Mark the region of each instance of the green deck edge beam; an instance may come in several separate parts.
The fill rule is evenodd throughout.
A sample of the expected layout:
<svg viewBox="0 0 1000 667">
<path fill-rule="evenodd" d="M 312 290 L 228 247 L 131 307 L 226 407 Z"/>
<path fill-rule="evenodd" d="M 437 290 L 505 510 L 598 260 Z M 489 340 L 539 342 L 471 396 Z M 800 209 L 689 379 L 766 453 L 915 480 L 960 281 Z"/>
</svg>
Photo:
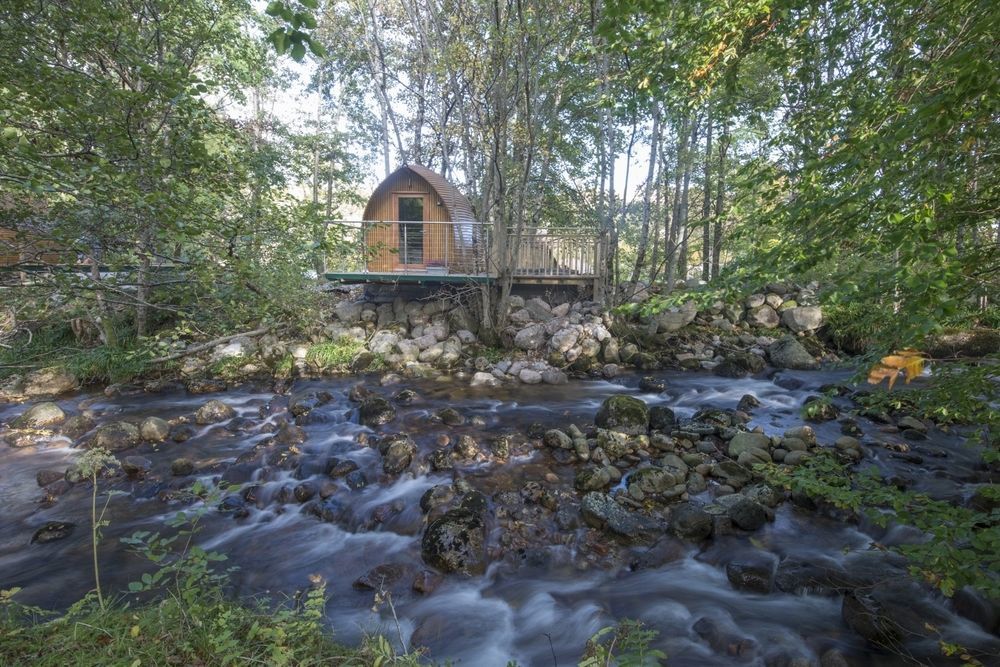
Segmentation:
<svg viewBox="0 0 1000 667">
<path fill-rule="evenodd" d="M 397 283 L 487 283 L 495 279 L 491 276 L 478 275 L 418 274 L 374 273 L 333 272 L 323 274 L 328 281 L 364 283 L 376 282 Z"/>
</svg>

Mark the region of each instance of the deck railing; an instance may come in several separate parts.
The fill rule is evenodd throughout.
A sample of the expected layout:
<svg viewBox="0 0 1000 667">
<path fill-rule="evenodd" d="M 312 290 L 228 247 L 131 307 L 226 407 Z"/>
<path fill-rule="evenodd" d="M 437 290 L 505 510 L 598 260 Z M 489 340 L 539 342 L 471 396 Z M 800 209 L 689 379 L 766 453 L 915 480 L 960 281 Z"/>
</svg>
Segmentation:
<svg viewBox="0 0 1000 667">
<path fill-rule="evenodd" d="M 434 222 L 336 220 L 329 222 L 330 232 L 341 251 L 328 258 L 330 268 L 338 273 L 375 274 L 478 276 L 496 275 L 500 260 L 493 245 L 492 224 L 479 222 Z M 508 240 L 513 262 L 513 275 L 521 277 L 554 278 L 566 277 L 591 278 L 599 276 L 604 256 L 603 237 L 595 231 L 568 229 L 526 228 L 519 235 L 512 235 Z"/>
<path fill-rule="evenodd" d="M 602 237 L 595 231 L 568 229 L 527 228 L 522 233 L 519 240 L 515 237 L 510 240 L 516 251 L 513 272 L 515 276 L 561 277 L 594 277 L 598 275 L 603 253 Z"/>
</svg>

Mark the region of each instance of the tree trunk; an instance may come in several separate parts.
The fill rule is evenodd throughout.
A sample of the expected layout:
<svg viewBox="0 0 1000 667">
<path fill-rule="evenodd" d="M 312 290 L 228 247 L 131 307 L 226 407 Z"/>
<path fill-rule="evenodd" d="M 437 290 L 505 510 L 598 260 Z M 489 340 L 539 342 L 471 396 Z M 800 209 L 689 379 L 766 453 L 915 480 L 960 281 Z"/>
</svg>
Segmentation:
<svg viewBox="0 0 1000 667">
<path fill-rule="evenodd" d="M 650 145 L 650 155 L 647 173 L 647 178 L 644 190 L 642 215 L 640 235 L 635 263 L 629 281 L 634 284 L 638 281 L 641 269 L 644 263 L 648 245 L 652 198 L 657 164 L 657 152 L 660 141 L 660 109 L 658 104 L 654 104 L 652 129 Z"/>
<path fill-rule="evenodd" d="M 681 242 L 677 264 L 678 275 L 683 281 L 688 279 L 688 243 L 690 236 L 690 231 L 688 227 L 689 215 L 689 190 L 694 153 L 698 138 L 699 122 L 695 117 L 692 126 L 690 144 L 685 152 L 683 185 L 681 198 L 680 219 L 678 225 L 681 236 Z"/>
<path fill-rule="evenodd" d="M 719 144 L 719 149 L 715 213 L 712 253 L 712 279 L 718 279 L 721 269 L 721 254 L 723 239 L 723 231 L 725 196 L 726 155 L 730 144 L 730 137 L 728 120 L 724 120 L 722 133 Z"/>
<path fill-rule="evenodd" d="M 710 110 L 707 114 L 706 142 L 704 168 L 702 222 L 702 280 L 708 282 L 711 277 L 711 210 L 711 173 L 712 151 L 712 137 L 713 125 Z"/>
</svg>

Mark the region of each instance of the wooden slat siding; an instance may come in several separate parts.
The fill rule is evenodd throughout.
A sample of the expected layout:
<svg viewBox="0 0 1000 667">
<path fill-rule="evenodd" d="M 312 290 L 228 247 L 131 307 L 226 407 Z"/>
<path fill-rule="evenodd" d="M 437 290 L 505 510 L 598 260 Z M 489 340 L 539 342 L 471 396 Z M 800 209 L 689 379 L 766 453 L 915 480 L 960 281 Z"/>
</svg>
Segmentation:
<svg viewBox="0 0 1000 667">
<path fill-rule="evenodd" d="M 19 257 L 18 252 L 13 252 L 14 248 L 14 244 L 15 234 L 14 230 L 6 228 L 0 228 L 0 266 L 11 266 L 18 263 Z"/>
<path fill-rule="evenodd" d="M 439 174 L 419 165 L 404 165 L 395 171 L 376 188 L 367 205 L 363 217 L 365 221 L 395 221 L 399 218 L 397 196 L 424 195 L 424 222 L 475 222 L 470 202 Z M 444 262 L 453 270 L 460 269 L 464 259 L 471 255 L 470 239 L 458 229 L 453 229 L 450 225 L 433 224 L 425 226 L 423 266 L 430 262 Z M 399 248 L 399 224 L 394 223 L 368 229 L 365 240 L 369 247 L 381 243 L 385 247 L 368 261 L 368 270 L 372 272 L 389 272 L 404 269 L 402 253 L 389 251 Z"/>
</svg>

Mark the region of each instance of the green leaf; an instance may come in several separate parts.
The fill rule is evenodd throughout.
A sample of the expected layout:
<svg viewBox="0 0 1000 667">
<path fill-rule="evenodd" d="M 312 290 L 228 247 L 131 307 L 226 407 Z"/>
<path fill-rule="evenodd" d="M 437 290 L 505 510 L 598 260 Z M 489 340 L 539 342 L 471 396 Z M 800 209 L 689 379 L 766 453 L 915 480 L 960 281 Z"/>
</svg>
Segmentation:
<svg viewBox="0 0 1000 667">
<path fill-rule="evenodd" d="M 306 46 L 301 42 L 297 42 L 292 46 L 291 51 L 291 56 L 294 60 L 298 62 L 302 61 L 305 55 L 306 51 Z"/>
<path fill-rule="evenodd" d="M 277 0 L 274 0 L 268 4 L 265 10 L 265 13 L 270 16 L 276 16 L 281 15 L 285 8 L 284 3 Z"/>
</svg>

